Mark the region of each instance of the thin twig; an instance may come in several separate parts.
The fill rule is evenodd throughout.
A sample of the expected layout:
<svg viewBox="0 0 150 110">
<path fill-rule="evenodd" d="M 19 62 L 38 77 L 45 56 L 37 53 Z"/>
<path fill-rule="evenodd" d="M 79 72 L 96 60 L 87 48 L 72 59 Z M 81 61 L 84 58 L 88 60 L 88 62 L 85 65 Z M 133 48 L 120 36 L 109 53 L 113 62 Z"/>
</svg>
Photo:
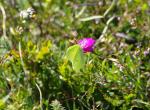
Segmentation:
<svg viewBox="0 0 150 110">
<path fill-rule="evenodd" d="M 40 104 L 41 110 L 43 110 L 42 103 L 42 93 L 40 88 L 37 83 L 35 83 L 37 88 L 38 88 L 38 89 L 40 96 Z"/>
</svg>

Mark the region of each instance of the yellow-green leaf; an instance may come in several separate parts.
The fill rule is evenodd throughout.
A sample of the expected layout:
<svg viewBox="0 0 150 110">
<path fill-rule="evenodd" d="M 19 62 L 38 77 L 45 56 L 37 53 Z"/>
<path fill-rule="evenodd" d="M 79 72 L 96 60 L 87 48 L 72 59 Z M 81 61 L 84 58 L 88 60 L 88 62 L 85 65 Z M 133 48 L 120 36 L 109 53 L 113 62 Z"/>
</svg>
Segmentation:
<svg viewBox="0 0 150 110">
<path fill-rule="evenodd" d="M 85 64 L 85 58 L 82 50 L 80 46 L 78 45 L 74 45 L 72 46 L 67 49 L 66 56 L 69 61 L 71 61 L 73 69 L 78 72 L 79 71 L 81 70 L 79 69 L 83 69 Z"/>
</svg>

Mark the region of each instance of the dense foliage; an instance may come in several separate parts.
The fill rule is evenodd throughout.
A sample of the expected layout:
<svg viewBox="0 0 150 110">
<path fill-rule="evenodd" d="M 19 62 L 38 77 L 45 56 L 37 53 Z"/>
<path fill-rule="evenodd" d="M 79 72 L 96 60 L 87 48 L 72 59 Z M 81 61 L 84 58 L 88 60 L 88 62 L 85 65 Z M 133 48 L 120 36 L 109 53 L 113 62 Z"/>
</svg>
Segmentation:
<svg viewBox="0 0 150 110">
<path fill-rule="evenodd" d="M 7 110 L 70 110 L 150 110 L 150 0 L 0 0 L 0 81 L 0 110 Z M 82 38 L 92 38 L 96 40 L 94 51 L 84 52 L 77 43 Z"/>
</svg>

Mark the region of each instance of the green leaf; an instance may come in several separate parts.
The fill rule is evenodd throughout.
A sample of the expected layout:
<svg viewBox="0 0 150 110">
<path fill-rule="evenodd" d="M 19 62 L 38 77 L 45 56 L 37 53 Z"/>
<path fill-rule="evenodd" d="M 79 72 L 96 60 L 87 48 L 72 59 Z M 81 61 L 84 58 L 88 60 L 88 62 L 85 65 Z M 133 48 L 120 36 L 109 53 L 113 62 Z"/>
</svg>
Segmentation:
<svg viewBox="0 0 150 110">
<path fill-rule="evenodd" d="M 1 38 L 0 36 L 0 55 L 4 55 L 5 54 L 10 50 L 11 45 L 9 41 L 2 36 Z"/>
<path fill-rule="evenodd" d="M 71 61 L 72 65 L 74 70 L 78 72 L 79 71 L 81 70 L 79 69 L 83 69 L 85 64 L 85 58 L 82 50 L 79 45 L 74 45 L 72 46 L 67 49 L 66 56 L 69 61 Z"/>
<path fill-rule="evenodd" d="M 9 93 L 8 95 L 1 99 L 0 100 L 0 110 L 5 108 L 6 101 L 9 99 L 10 95 Z"/>
<path fill-rule="evenodd" d="M 2 100 L 0 100 L 0 109 L 4 109 L 5 105 L 5 102 Z"/>
</svg>

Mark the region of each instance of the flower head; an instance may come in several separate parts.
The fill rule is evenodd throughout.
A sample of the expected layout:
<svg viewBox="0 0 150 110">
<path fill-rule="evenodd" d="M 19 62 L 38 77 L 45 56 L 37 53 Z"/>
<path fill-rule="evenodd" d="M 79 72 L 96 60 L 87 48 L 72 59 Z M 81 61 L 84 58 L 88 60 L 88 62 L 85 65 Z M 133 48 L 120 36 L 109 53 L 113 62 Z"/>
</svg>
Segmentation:
<svg viewBox="0 0 150 110">
<path fill-rule="evenodd" d="M 88 52 L 92 52 L 94 48 L 94 45 L 96 41 L 92 38 L 85 38 L 80 40 L 79 39 L 78 43 L 83 50 L 83 52 L 86 52 L 84 53 Z"/>
</svg>

